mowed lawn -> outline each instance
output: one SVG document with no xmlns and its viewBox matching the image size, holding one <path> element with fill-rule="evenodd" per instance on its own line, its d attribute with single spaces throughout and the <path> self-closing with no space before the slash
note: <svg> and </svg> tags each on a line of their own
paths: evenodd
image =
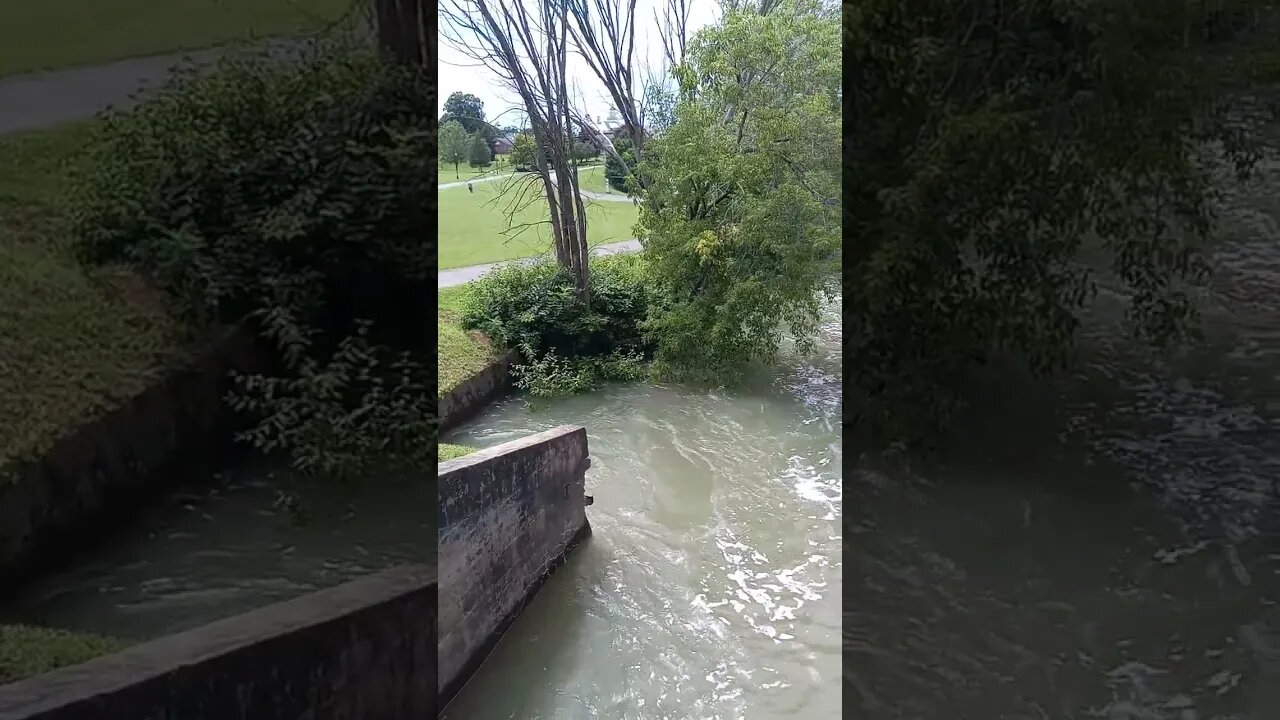
<svg viewBox="0 0 1280 720">
<path fill-rule="evenodd" d="M 539 186 L 532 183 L 528 175 L 473 185 L 474 193 L 463 186 L 439 191 L 439 268 L 446 269 L 533 256 L 551 251 L 551 232 L 547 222 L 549 214 Z M 588 241 L 592 246 L 632 239 L 639 210 L 630 202 L 587 201 Z M 586 190 L 603 192 L 603 168 L 587 168 L 580 172 L 580 186 Z"/>
<path fill-rule="evenodd" d="M 347 17 L 355 3 L 349 0 L 42 0 L 2 0 L 0 10 L 0 77 L 32 72 L 104 63 L 126 58 L 208 48 L 225 44 L 322 30 Z"/>
<path fill-rule="evenodd" d="M 64 433 L 144 388 L 178 345 L 180 333 L 167 314 L 161 297 L 125 271 L 88 271 L 77 262 L 68 246 L 67 188 L 70 178 L 81 169 L 81 151 L 94 126 L 77 124 L 54 130 L 0 137 L 0 291 L 0 482 L 4 481 L 3 469 L 9 462 L 37 457 Z"/>
<path fill-rule="evenodd" d="M 459 310 L 469 286 L 463 285 L 439 291 L 438 300 L 438 393 L 442 395 L 454 389 L 459 384 L 485 367 L 493 357 L 494 353 L 488 340 L 481 334 L 464 330 L 459 323 Z"/>
<path fill-rule="evenodd" d="M 438 184 L 445 184 L 455 182 L 461 182 L 487 176 L 510 173 L 511 167 L 505 156 L 498 156 L 493 163 L 486 168 L 473 168 L 467 162 L 458 163 L 456 170 L 454 164 L 438 162 Z"/>
</svg>

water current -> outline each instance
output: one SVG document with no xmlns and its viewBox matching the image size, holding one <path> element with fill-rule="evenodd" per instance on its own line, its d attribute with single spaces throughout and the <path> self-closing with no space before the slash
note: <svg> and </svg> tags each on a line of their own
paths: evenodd
<svg viewBox="0 0 1280 720">
<path fill-rule="evenodd" d="M 847 717 L 962 720 L 1104 718 L 1108 720 L 1272 720 L 1280 715 L 1280 357 L 1280 160 L 1273 153 L 1256 182 L 1231 189 L 1224 200 L 1211 290 L 1204 299 L 1204 342 L 1173 357 L 1158 358 L 1134 347 L 1111 319 L 1120 316 L 1105 296 L 1084 337 L 1085 356 L 1078 372 L 1052 387 L 1008 376 L 990 380 L 987 395 L 942 462 L 891 473 L 863 463 L 851 479 L 844 552 L 851 604 L 845 615 L 844 701 Z"/>
<path fill-rule="evenodd" d="M 484 665 L 442 715 L 448 719 L 579 720 L 594 718 L 649 720 L 812 718 L 839 718 L 842 475 L 840 341 L 838 311 L 831 308 L 816 357 L 792 357 L 733 393 L 650 385 L 624 385 L 536 406 L 519 397 L 498 404 L 444 441 L 485 447 L 567 423 L 586 427 L 592 464 L 587 479 L 593 535 L 539 592 Z"/>
<path fill-rule="evenodd" d="M 135 641 L 151 639 L 325 588 L 403 563 L 434 564 L 436 547 L 435 484 L 417 479 L 369 482 L 323 490 L 259 463 L 247 463 L 226 471 L 218 481 L 177 493 L 145 511 L 138 522 L 75 559 L 67 568 L 28 584 L 0 610 L 0 622 L 20 622 L 87 631 Z M 302 500 L 303 514 L 278 501 L 283 488 Z"/>
</svg>

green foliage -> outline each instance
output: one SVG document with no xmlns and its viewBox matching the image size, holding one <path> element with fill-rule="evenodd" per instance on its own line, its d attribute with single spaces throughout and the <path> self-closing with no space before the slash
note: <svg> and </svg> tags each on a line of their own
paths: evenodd
<svg viewBox="0 0 1280 720">
<path fill-rule="evenodd" d="M 637 256 L 615 256 L 592 260 L 590 276 L 592 298 L 590 310 L 584 309 L 578 300 L 570 274 L 552 262 L 508 266 L 489 274 L 472 284 L 461 313 L 464 328 L 481 331 L 500 347 L 520 349 L 528 358 L 536 360 L 550 354 L 569 360 L 607 356 L 616 351 L 647 353 L 648 346 L 640 328 L 649 308 L 649 295 L 643 261 Z"/>
<path fill-rule="evenodd" d="M 179 78 L 133 112 L 108 118 L 93 152 L 96 168 L 80 194 L 77 228 L 82 256 L 94 263 L 116 262 L 132 265 L 177 299 L 177 310 L 192 320 L 234 322 L 262 307 L 284 306 L 311 320 L 324 312 L 349 318 L 390 316 L 390 309 L 425 313 L 431 301 L 420 294 L 434 266 L 435 248 L 427 241 L 430 218 L 424 200 L 434 192 L 433 144 L 427 132 L 433 108 L 423 74 L 384 65 L 360 50 L 321 47 L 316 54 L 293 65 L 265 58 L 226 60 L 213 72 Z"/>
<path fill-rule="evenodd" d="M 644 120 L 646 133 L 652 136 L 661 136 L 673 124 L 677 95 L 672 89 L 663 84 L 653 83 L 646 86 L 644 93 Z"/>
<path fill-rule="evenodd" d="M 0 685 L 45 673 L 63 667 L 74 665 L 123 649 L 127 643 L 116 639 L 62 630 L 24 625 L 0 625 Z"/>
<path fill-rule="evenodd" d="M 245 438 L 264 451 L 289 451 L 297 468 L 318 475 L 349 476 L 380 467 L 423 466 L 434 437 L 429 425 L 435 393 L 429 372 L 408 353 L 426 353 L 424 318 L 432 302 L 427 284 L 436 262 L 429 230 L 436 168 L 430 122 L 434 109 L 428 79 L 421 71 L 385 65 L 368 51 L 340 45 L 324 45 L 295 63 L 263 58 L 225 60 L 213 71 L 179 78 L 133 112 L 109 118 L 92 154 L 95 171 L 80 190 L 77 248 L 88 262 L 129 264 L 172 296 L 177 311 L 195 324 L 255 319 L 269 344 L 279 350 L 275 374 L 240 377 L 230 402 L 262 420 Z"/>
<path fill-rule="evenodd" d="M 638 231 L 644 247 L 657 309 L 643 326 L 656 345 L 655 368 L 663 375 L 719 384 L 735 382 L 751 361 L 772 362 L 785 332 L 794 336 L 801 350 L 809 347 L 817 328 L 822 294 L 829 278 L 838 271 L 840 246 L 838 141 L 841 124 L 839 102 L 841 74 L 838 18 L 819 15 L 796 3 L 782 3 L 769 15 L 731 11 L 720 26 L 704 29 L 692 40 L 680 71 L 681 95 L 670 129 L 647 143 L 640 172 L 647 178 Z"/>
<path fill-rule="evenodd" d="M 570 157 L 576 163 L 580 163 L 598 156 L 599 152 L 595 146 L 589 143 L 575 139 L 572 143 L 570 150 Z"/>
<path fill-rule="evenodd" d="M 492 150 L 488 142 L 481 133 L 473 133 L 468 141 L 468 162 L 473 167 L 481 168 L 486 167 L 492 162 L 493 156 Z"/>
<path fill-rule="evenodd" d="M 360 323 L 355 334 L 341 340 L 329 359 L 322 363 L 312 357 L 314 338 L 285 311 L 278 309 L 262 314 L 267 336 L 277 344 L 285 361 L 287 375 L 275 376 L 234 374 L 236 387 L 229 399 L 234 409 L 259 416 L 258 424 L 241 436 L 264 453 L 287 451 L 295 469 L 305 474 L 339 479 L 366 478 L 375 470 L 394 474 L 425 468 L 435 439 L 435 398 L 424 360 L 406 352 L 396 353 L 369 343 L 369 323 Z"/>
<path fill-rule="evenodd" d="M 620 137 L 612 140 L 615 150 L 624 160 L 620 160 L 611 153 L 606 153 L 605 172 L 606 180 L 609 186 L 621 192 L 627 192 L 634 189 L 630 181 L 630 174 L 626 168 L 636 168 L 636 161 L 633 144 L 630 138 Z"/>
<path fill-rule="evenodd" d="M 454 165 L 456 173 L 459 164 L 468 159 L 468 152 L 469 146 L 467 134 L 461 124 L 455 121 L 449 121 L 440 126 L 438 136 L 439 157 L 442 162 Z"/>
<path fill-rule="evenodd" d="M 454 121 L 459 122 L 469 135 L 479 133 L 487 140 L 492 140 L 496 135 L 496 129 L 486 121 L 483 101 L 475 95 L 468 93 L 454 92 L 447 99 L 444 105 L 444 114 L 440 121 L 441 125 L 447 122 Z"/>
<path fill-rule="evenodd" d="M 864 398 L 855 412 L 883 438 L 912 440 L 937 435 L 962 405 L 972 370 L 998 354 L 1011 355 L 1042 374 L 1068 364 L 1081 316 L 1101 279 L 1127 290 L 1136 335 L 1161 344 L 1185 338 L 1195 316 L 1190 287 L 1205 275 L 1204 248 L 1213 227 L 1213 200 L 1223 181 L 1212 177 L 1222 160 L 1245 172 L 1258 157 L 1244 125 L 1230 118 L 1227 92 L 1248 85 L 1249 77 L 1212 40 L 1222 23 L 1206 7 L 1263 8 L 1263 3 L 1126 2 L 1025 0 L 1015 2 L 858 0 L 846 8 L 844 32 L 850 60 L 845 115 L 853 119 L 845 144 L 846 230 L 853 239 L 844 276 L 846 358 L 854 373 L 848 380 Z M 1257 47 L 1276 33 L 1272 28 L 1235 41 Z"/>
<path fill-rule="evenodd" d="M 459 458 L 476 452 L 475 448 L 464 446 L 448 444 L 440 444 L 438 447 L 438 461 L 446 461 Z"/>
<path fill-rule="evenodd" d="M 614 351 L 607 356 L 572 359 L 564 358 L 552 352 L 513 368 L 515 386 L 534 397 L 547 398 L 585 393 L 596 389 L 608 382 L 635 382 L 649 377 L 650 369 L 648 359 L 638 351 Z"/>
<path fill-rule="evenodd" d="M 510 156 L 510 163 L 516 171 L 530 171 L 535 168 L 536 160 L 536 143 L 531 133 L 520 133 L 515 138 Z"/>
</svg>

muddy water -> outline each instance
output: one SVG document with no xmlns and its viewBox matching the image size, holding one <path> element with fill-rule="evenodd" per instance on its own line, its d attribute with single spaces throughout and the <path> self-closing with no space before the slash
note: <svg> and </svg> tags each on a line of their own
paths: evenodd
<svg viewBox="0 0 1280 720">
<path fill-rule="evenodd" d="M 790 357 L 780 368 L 759 375 L 747 388 L 728 394 L 676 387 L 624 386 L 532 407 L 522 398 L 501 403 L 444 441 L 485 447 L 562 424 L 586 426 L 592 463 L 587 478 L 593 536 L 543 588 L 479 672 L 444 713 L 444 717 L 524 720 L 744 718 L 835 718 L 840 714 L 841 474 L 839 325 L 833 310 L 817 357 Z"/>
<path fill-rule="evenodd" d="M 30 584 L 0 610 L 0 621 L 14 621 L 89 631 L 131 640 L 143 640 L 182 630 L 330 586 L 403 563 L 435 564 L 436 541 L 435 484 L 419 480 L 370 482 L 348 488 L 321 491 L 261 465 L 248 465 L 226 472 L 221 481 L 209 489 L 182 492 L 147 510 L 137 525 L 83 553 L 67 569 Z M 304 515 L 277 501 L 281 487 L 304 499 Z"/>
<path fill-rule="evenodd" d="M 1011 376 L 990 380 L 983 411 L 969 420 L 945 462 L 892 473 L 864 465 L 852 480 L 844 554 L 852 604 L 845 616 L 845 705 L 851 717 L 964 720 L 1105 718 L 1109 720 L 1266 720 L 1280 715 L 1280 378 L 1280 162 L 1272 156 L 1259 183 L 1231 191 L 1225 202 L 1212 292 L 1205 299 L 1205 343 L 1174 358 L 1156 359 L 1134 348 L 1103 318 L 1116 317 L 1106 298 L 1085 339 L 1086 356 L 1078 374 L 1050 388 Z"/>
</svg>

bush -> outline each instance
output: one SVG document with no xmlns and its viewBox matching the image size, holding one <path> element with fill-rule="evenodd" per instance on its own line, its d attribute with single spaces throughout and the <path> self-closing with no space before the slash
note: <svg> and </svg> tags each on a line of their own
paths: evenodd
<svg viewBox="0 0 1280 720">
<path fill-rule="evenodd" d="M 484 168 L 491 164 L 493 157 L 492 149 L 484 136 L 479 133 L 474 133 L 469 140 L 468 158 L 470 166 L 478 168 Z"/>
<path fill-rule="evenodd" d="M 465 328 L 482 332 L 503 348 L 518 348 L 533 361 L 550 354 L 566 360 L 606 357 L 615 352 L 636 352 L 647 356 L 649 348 L 640 327 L 649 310 L 649 298 L 642 259 L 638 256 L 619 255 L 592 261 L 590 274 L 592 295 L 590 310 L 585 312 L 577 298 L 570 275 L 553 262 L 510 266 L 496 271 L 476 282 L 462 309 L 462 323 Z"/>
<path fill-rule="evenodd" d="M 606 153 L 605 176 L 610 187 L 622 192 L 630 191 L 628 184 L 629 174 L 623 164 L 612 153 Z M 635 167 L 635 156 L 632 142 L 629 138 L 621 137 L 613 140 L 614 147 L 617 151 L 626 161 L 627 165 Z"/>
<path fill-rule="evenodd" d="M 108 118 L 101 139 L 91 151 L 93 172 L 78 192 L 77 248 L 86 262 L 129 264 L 175 298 L 177 311 L 195 323 L 235 323 L 252 316 L 278 352 L 275 375 L 239 376 L 232 405 L 262 419 L 245 438 L 264 451 L 288 450 L 296 467 L 306 472 L 345 476 L 390 463 L 424 467 L 434 440 L 434 384 L 424 362 L 413 360 L 415 350 L 425 357 L 427 314 L 434 301 L 429 290 L 436 250 L 429 228 L 435 177 L 434 140 L 429 131 L 435 110 L 429 79 L 420 71 L 383 64 L 371 51 L 329 43 L 293 63 L 269 58 L 227 59 L 211 72 L 181 76 L 133 112 Z"/>
<path fill-rule="evenodd" d="M 305 317 L 342 317 L 349 331 L 356 317 L 390 317 L 393 309 L 422 317 L 431 302 L 425 291 L 436 251 L 424 229 L 431 225 L 426 200 L 434 191 L 431 139 L 427 131 L 435 110 L 425 75 L 383 64 L 369 52 L 342 46 L 323 46 L 313 55 L 291 64 L 267 58 L 226 59 L 213 72 L 181 76 L 131 113 L 109 117 L 91 155 L 95 171 L 80 190 L 76 226 L 81 256 L 94 263 L 123 262 L 134 266 L 177 299 L 179 310 L 192 319 L 234 322 L 259 308 L 285 305 Z"/>
</svg>

